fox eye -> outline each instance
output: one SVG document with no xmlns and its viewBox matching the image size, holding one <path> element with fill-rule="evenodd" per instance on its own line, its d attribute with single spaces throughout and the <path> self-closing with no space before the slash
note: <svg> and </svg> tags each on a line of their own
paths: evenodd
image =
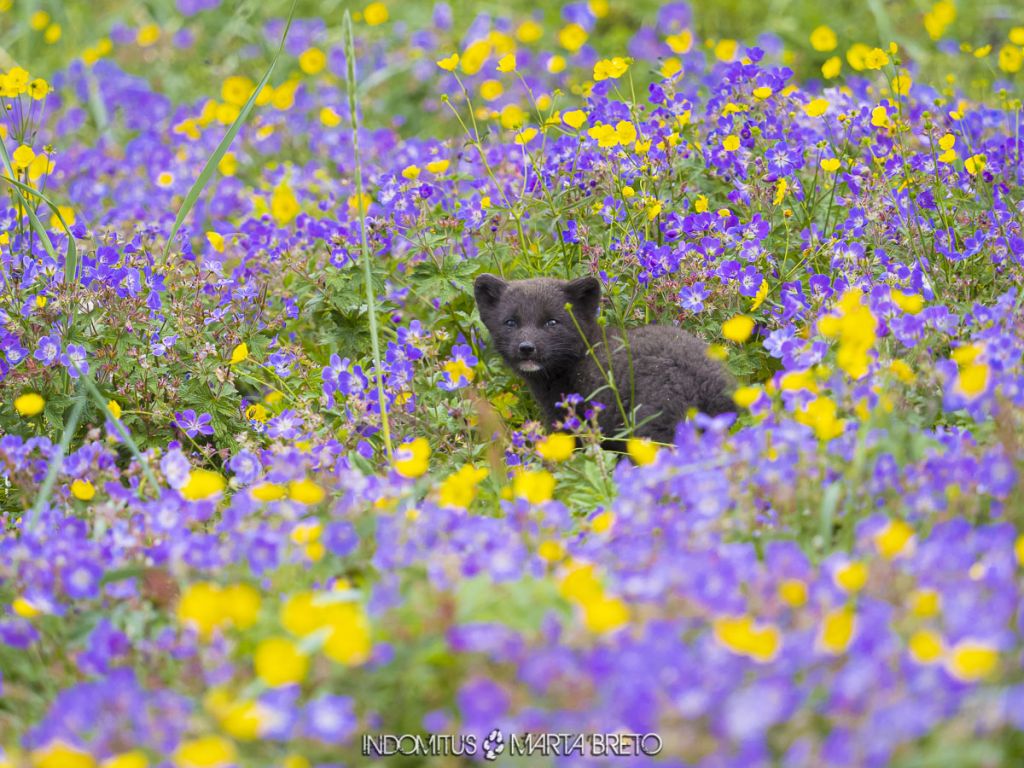
<svg viewBox="0 0 1024 768">
<path fill-rule="evenodd" d="M 503 324 L 508 327 L 513 328 L 518 326 L 518 321 L 514 318 L 508 318 Z"/>
<path fill-rule="evenodd" d="M 553 327 L 557 325 L 558 325 L 558 320 L 553 318 L 548 320 L 545 323 L 545 327 Z"/>
</svg>

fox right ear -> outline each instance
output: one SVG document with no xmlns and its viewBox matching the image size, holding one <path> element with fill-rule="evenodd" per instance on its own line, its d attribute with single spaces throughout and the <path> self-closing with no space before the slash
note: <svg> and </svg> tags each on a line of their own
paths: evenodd
<svg viewBox="0 0 1024 768">
<path fill-rule="evenodd" d="M 476 278 L 474 285 L 474 292 L 477 305 L 481 313 L 494 309 L 508 285 L 506 281 L 492 274 L 482 274 Z"/>
</svg>

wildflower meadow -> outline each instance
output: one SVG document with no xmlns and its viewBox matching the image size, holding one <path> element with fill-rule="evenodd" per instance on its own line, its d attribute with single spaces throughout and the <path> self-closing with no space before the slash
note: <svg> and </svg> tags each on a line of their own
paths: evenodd
<svg viewBox="0 0 1024 768">
<path fill-rule="evenodd" d="M 0 0 L 0 765 L 4 768 L 293 768 L 410 765 L 997 768 L 1024 763 L 1024 139 L 1024 10 L 1016 3 L 962 0 L 880 2 L 586 0 L 569 4 L 406 1 Z M 736 413 L 681 421 L 672 446 L 631 438 L 624 454 L 601 450 L 596 415 L 616 394 L 567 393 L 560 428 L 547 430 L 527 389 L 494 351 L 473 302 L 474 278 L 599 277 L 604 325 L 675 324 L 698 336 L 735 379 Z"/>
</svg>

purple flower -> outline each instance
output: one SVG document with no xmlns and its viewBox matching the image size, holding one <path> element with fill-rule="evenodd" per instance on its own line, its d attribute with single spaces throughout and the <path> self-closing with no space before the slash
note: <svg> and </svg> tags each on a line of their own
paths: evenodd
<svg viewBox="0 0 1024 768">
<path fill-rule="evenodd" d="M 213 435 L 214 431 L 211 425 L 212 416 L 208 413 L 197 415 L 193 409 L 189 409 L 185 411 L 176 413 L 173 425 L 185 432 L 188 437 L 194 438 L 198 435 Z"/>
<path fill-rule="evenodd" d="M 304 731 L 311 739 L 330 744 L 344 744 L 352 737 L 358 722 L 355 712 L 353 700 L 348 697 L 327 694 L 308 702 L 304 712 Z"/>
<path fill-rule="evenodd" d="M 61 355 L 59 359 L 62 365 L 68 368 L 69 376 L 76 379 L 82 374 L 88 373 L 89 369 L 89 365 L 86 358 L 86 352 L 83 346 L 73 344 L 69 344 L 66 349 L 65 353 Z"/>
<path fill-rule="evenodd" d="M 99 583 L 103 573 L 102 569 L 95 563 L 85 560 L 81 560 L 63 569 L 62 576 L 65 591 L 67 595 L 75 599 L 88 599 L 96 597 L 99 593 Z"/>
<path fill-rule="evenodd" d="M 61 354 L 61 340 L 59 335 L 56 333 L 50 336 L 45 336 L 40 339 L 33 357 L 45 366 L 53 365 L 57 361 Z"/>
<path fill-rule="evenodd" d="M 679 297 L 680 304 L 683 308 L 695 313 L 703 312 L 704 308 L 704 300 L 710 296 L 710 292 L 706 288 L 704 282 L 697 282 L 690 286 L 685 286 L 680 290 Z"/>
</svg>

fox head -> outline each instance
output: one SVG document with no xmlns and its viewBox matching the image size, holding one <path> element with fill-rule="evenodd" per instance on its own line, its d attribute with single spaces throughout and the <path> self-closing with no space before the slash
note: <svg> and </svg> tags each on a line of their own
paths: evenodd
<svg viewBox="0 0 1024 768">
<path fill-rule="evenodd" d="M 565 373 L 587 354 L 587 341 L 597 336 L 597 315 L 601 293 L 600 282 L 593 276 L 570 281 L 547 278 L 507 281 L 488 273 L 476 278 L 474 289 L 476 302 L 484 325 L 488 328 L 497 350 L 511 367 L 524 378 L 542 377 L 549 378 Z M 565 307 L 570 304 L 572 315 Z"/>
</svg>

